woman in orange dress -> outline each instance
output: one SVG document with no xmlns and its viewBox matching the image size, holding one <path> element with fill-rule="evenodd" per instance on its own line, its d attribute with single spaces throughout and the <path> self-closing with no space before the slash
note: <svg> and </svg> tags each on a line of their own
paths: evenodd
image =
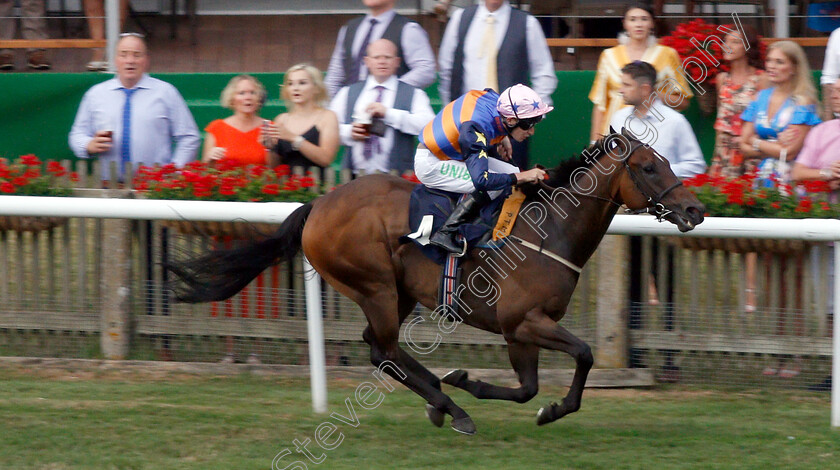
<svg viewBox="0 0 840 470">
<path fill-rule="evenodd" d="M 232 115 L 224 119 L 214 120 L 205 127 L 206 134 L 202 156 L 202 161 L 211 164 L 223 159 L 235 160 L 243 164 L 268 164 L 269 153 L 263 142 L 263 127 L 266 122 L 259 114 L 267 95 L 265 88 L 257 79 L 249 75 L 238 75 L 229 82 L 221 93 L 221 105 L 234 111 Z"/>
<path fill-rule="evenodd" d="M 214 120 L 205 127 L 206 135 L 201 160 L 211 166 L 222 160 L 232 160 L 246 165 L 251 164 L 268 165 L 270 153 L 264 144 L 264 134 L 271 133 L 267 129 L 270 122 L 259 116 L 259 112 L 266 100 L 267 93 L 263 85 L 255 78 L 249 75 L 238 75 L 230 80 L 222 92 L 220 100 L 223 107 L 233 110 L 233 115 L 223 119 Z M 234 340 L 233 336 L 226 336 L 225 341 L 225 356 L 221 359 L 222 363 L 236 363 Z M 250 364 L 259 364 L 260 341 L 257 340 L 246 362 Z"/>
</svg>

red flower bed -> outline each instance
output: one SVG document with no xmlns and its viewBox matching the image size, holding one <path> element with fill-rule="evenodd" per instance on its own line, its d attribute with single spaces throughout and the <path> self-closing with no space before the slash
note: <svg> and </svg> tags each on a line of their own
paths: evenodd
<svg viewBox="0 0 840 470">
<path fill-rule="evenodd" d="M 714 83 L 715 76 L 722 71 L 728 71 L 728 66 L 723 60 L 723 50 L 715 41 L 705 41 L 710 36 L 715 36 L 725 41 L 726 34 L 718 30 L 718 26 L 704 21 L 698 18 L 689 22 L 679 24 L 671 34 L 660 39 L 660 44 L 674 48 L 679 55 L 682 62 L 691 57 L 697 59 L 705 68 L 706 78 L 699 83 Z M 696 83 L 697 79 L 701 78 L 704 72 L 695 61 L 691 61 L 686 65 L 685 72 L 687 78 Z M 750 47 L 759 47 L 761 51 L 761 57 L 765 57 L 766 45 L 759 40 L 759 44 L 750 44 Z M 691 42 L 692 37 L 701 45 L 707 45 L 703 52 L 698 45 Z M 735 31 L 735 25 L 726 25 L 730 30 Z M 716 61 L 720 65 L 715 65 Z"/>
<path fill-rule="evenodd" d="M 22 155 L 18 162 L 9 164 L 5 159 L 0 159 L 0 193 L 8 195 L 47 196 L 69 196 L 72 191 L 67 181 L 68 179 L 74 182 L 78 181 L 78 175 L 74 172 L 69 172 L 57 161 L 47 161 L 46 170 L 43 169 L 43 163 L 36 155 Z"/>
<path fill-rule="evenodd" d="M 246 166 L 227 160 L 223 160 L 214 166 L 210 166 L 198 161 L 190 163 L 180 169 L 171 164 L 160 167 L 140 167 L 134 183 L 135 188 L 144 192 L 148 198 L 163 199 L 236 201 L 267 202 L 306 202 L 320 195 L 312 190 L 316 182 L 311 176 L 302 176 L 291 174 L 288 164 L 271 168 L 261 165 L 250 165 Z"/>
<path fill-rule="evenodd" d="M 706 207 L 706 216 L 737 217 L 783 218 L 837 218 L 840 214 L 840 205 L 829 203 L 830 188 L 825 181 L 807 181 L 795 186 L 772 180 L 758 180 L 754 174 L 748 174 L 738 178 L 714 177 L 702 174 L 683 181 L 684 185 L 690 189 Z"/>
</svg>

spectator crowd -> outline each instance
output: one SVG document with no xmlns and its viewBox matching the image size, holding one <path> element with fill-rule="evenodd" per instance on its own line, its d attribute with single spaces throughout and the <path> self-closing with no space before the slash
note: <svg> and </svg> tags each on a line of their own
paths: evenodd
<svg viewBox="0 0 840 470">
<path fill-rule="evenodd" d="M 326 74 L 307 64 L 294 65 L 285 74 L 281 93 L 288 111 L 269 120 L 259 113 L 270 94 L 255 77 L 236 75 L 221 92 L 221 104 L 233 114 L 207 124 L 200 159 L 210 164 L 226 159 L 249 163 L 327 168 L 334 164 L 341 145 L 346 148 L 341 165 L 355 173 L 414 171 L 416 144 L 438 145 L 423 132 L 435 133 L 437 118 L 424 90 L 436 81 L 444 105 L 451 102 L 459 109 L 465 95 L 483 90 L 501 105 L 505 90 L 526 84 L 543 110 L 523 127 L 517 127 L 519 104 L 510 99 L 510 115 L 502 113 L 499 119 L 510 120 L 509 136 L 513 129 L 531 130 L 522 140 L 510 139 L 511 174 L 529 167 L 527 136 L 552 107 L 552 95 L 560 86 L 542 27 L 534 16 L 511 6 L 508 0 L 481 0 L 438 13 L 448 20 L 436 58 L 424 27 L 394 11 L 395 0 L 362 0 L 368 14 L 350 21 L 340 28 Z M 820 83 L 824 99 L 821 105 L 804 50 L 793 41 L 773 42 L 761 58 L 756 30 L 738 23 L 721 41 L 727 71 L 716 78 L 718 100 L 715 145 L 708 169 L 690 123 L 682 115 L 693 95 L 676 50 L 656 42 L 654 10 L 642 3 L 626 7 L 618 46 L 602 51 L 589 97 L 593 105 L 590 138 L 593 142 L 612 129 L 626 128 L 666 158 L 680 179 L 706 172 L 730 177 L 752 172 L 784 181 L 825 180 L 836 193 L 840 185 L 840 127 L 835 125 L 840 107 L 840 28 L 830 36 Z M 103 185 L 120 184 L 125 163 L 152 165 L 172 162 L 180 166 L 198 157 L 201 136 L 182 96 L 171 84 L 149 77 L 150 52 L 143 36 L 129 32 L 120 36 L 115 53 L 116 76 L 89 89 L 82 100 L 68 139 L 75 156 L 114 163 L 118 173 L 103 172 Z M 663 295 L 670 301 L 672 285 L 666 281 L 666 293 L 655 292 L 656 272 L 641 274 L 640 245 L 635 241 L 631 264 L 638 271 L 631 282 L 630 305 L 639 304 L 644 289 L 653 302 Z M 43 1 L 22 0 L 23 38 L 44 38 Z M 84 1 L 92 35 L 102 37 L 101 1 Z M 755 309 L 755 256 L 747 256 L 746 309 Z M 30 50 L 27 55 L 29 68 L 50 68 L 43 50 Z M 799 373 L 795 366 L 780 363 L 768 367 L 767 374 L 789 376 Z M 103 50 L 96 50 L 87 69 L 105 69 Z M 0 22 L 0 38 L 14 37 L 14 22 Z M 0 70 L 14 68 L 11 51 L 1 51 Z M 631 306 L 630 328 L 640 327 L 639 313 Z M 0 17 L 11 8 L 11 0 L 0 2 Z M 505 148 L 489 157 L 505 159 Z"/>
</svg>

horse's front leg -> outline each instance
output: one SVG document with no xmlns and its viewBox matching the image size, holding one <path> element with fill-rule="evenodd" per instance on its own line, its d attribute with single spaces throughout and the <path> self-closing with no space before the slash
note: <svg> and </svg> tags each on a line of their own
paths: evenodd
<svg viewBox="0 0 840 470">
<path fill-rule="evenodd" d="M 493 399 L 514 401 L 518 403 L 525 403 L 534 397 L 538 392 L 538 372 L 539 348 L 535 345 L 516 342 L 509 342 L 508 346 L 509 358 L 520 383 L 520 387 L 516 388 L 499 386 L 476 380 L 469 379 L 467 371 L 461 370 L 454 370 L 450 372 L 441 379 L 442 382 L 463 389 L 479 399 Z"/>
<path fill-rule="evenodd" d="M 537 415 L 537 425 L 543 425 L 555 421 L 570 413 L 577 411 L 580 407 L 584 386 L 589 372 L 593 364 L 593 357 L 589 346 L 543 313 L 529 312 L 525 320 L 516 330 L 516 339 L 525 342 L 530 342 L 541 347 L 565 352 L 573 357 L 576 363 L 576 368 L 571 387 L 566 397 L 559 403 L 552 403 L 540 409 Z"/>
</svg>

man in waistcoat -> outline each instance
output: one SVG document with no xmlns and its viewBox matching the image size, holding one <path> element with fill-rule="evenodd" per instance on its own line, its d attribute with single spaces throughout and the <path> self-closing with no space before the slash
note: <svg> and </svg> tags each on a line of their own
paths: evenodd
<svg viewBox="0 0 840 470">
<path fill-rule="evenodd" d="M 498 92 L 519 83 L 530 85 L 547 105 L 552 105 L 551 96 L 557 85 L 553 61 L 542 29 L 536 18 L 520 10 L 511 7 L 507 0 L 485 0 L 481 3 L 454 12 L 446 28 L 439 52 L 439 91 L 442 102 L 446 103 L 470 90 L 490 88 Z M 528 168 L 526 142 L 514 143 L 513 163 L 521 168 Z"/>
<path fill-rule="evenodd" d="M 369 11 L 364 17 L 352 20 L 340 29 L 334 51 L 332 55 L 325 79 L 325 84 L 331 97 L 335 96 L 339 89 L 365 79 L 368 71 L 363 64 L 363 58 L 369 44 L 380 38 L 387 39 L 397 45 L 397 55 L 400 59 L 400 66 L 397 72 L 400 80 L 408 84 L 423 89 L 435 81 L 435 59 L 426 31 L 418 24 L 394 12 L 395 0 L 362 0 Z"/>
<path fill-rule="evenodd" d="M 341 89 L 332 101 L 330 108 L 334 111 L 340 120 L 339 131 L 342 143 L 348 147 L 343 160 L 344 167 L 352 169 L 356 173 L 387 172 L 394 169 L 401 173 L 413 169 L 417 135 L 435 116 L 426 92 L 398 80 L 396 73 L 400 66 L 396 45 L 388 39 L 379 39 L 368 46 L 364 62 L 369 73 L 366 79 Z M 380 119 L 385 125 L 384 133 L 381 137 L 370 133 L 368 128 L 359 123 L 360 118 Z"/>
</svg>

